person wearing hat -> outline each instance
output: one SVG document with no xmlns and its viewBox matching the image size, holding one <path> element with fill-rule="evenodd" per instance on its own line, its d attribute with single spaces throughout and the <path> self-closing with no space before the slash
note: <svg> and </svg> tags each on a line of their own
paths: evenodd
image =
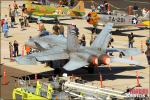
<svg viewBox="0 0 150 100">
<path fill-rule="evenodd" d="M 132 32 L 130 32 L 132 33 L 128 35 L 129 47 L 128 45 L 129 48 L 133 48 L 134 38 L 134 36 Z"/>
</svg>

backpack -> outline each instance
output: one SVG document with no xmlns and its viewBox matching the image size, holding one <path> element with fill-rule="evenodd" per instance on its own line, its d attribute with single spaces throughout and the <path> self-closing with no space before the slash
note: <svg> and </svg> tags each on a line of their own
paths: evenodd
<svg viewBox="0 0 150 100">
<path fill-rule="evenodd" d="M 3 26 L 5 21 L 5 19 L 2 19 L 1 22 L 1 26 Z"/>
</svg>

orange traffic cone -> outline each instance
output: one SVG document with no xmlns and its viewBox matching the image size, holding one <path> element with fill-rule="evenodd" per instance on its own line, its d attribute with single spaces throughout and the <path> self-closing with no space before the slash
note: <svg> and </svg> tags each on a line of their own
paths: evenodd
<svg viewBox="0 0 150 100">
<path fill-rule="evenodd" d="M 6 67 L 4 65 L 3 74 L 3 81 L 2 85 L 8 85 L 7 77 L 6 72 Z"/>
<path fill-rule="evenodd" d="M 103 85 L 102 80 L 103 82 L 102 77 L 102 75 L 100 73 L 100 86 L 102 89 Z"/>
<path fill-rule="evenodd" d="M 55 100 L 59 100 L 57 95 L 55 98 Z"/>
</svg>

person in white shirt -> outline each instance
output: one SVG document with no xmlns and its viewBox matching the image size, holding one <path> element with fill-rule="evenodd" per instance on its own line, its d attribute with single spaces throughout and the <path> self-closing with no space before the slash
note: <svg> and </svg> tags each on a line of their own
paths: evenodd
<svg viewBox="0 0 150 100">
<path fill-rule="evenodd" d="M 8 18 L 6 14 L 5 16 L 4 21 L 4 23 L 8 22 Z"/>
<path fill-rule="evenodd" d="M 145 16 L 147 12 L 145 8 L 143 8 L 142 11 L 142 15 Z"/>
</svg>

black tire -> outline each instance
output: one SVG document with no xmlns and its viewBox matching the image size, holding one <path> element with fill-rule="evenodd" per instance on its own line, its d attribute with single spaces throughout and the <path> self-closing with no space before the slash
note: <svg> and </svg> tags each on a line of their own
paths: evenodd
<svg viewBox="0 0 150 100">
<path fill-rule="evenodd" d="M 88 72 L 89 74 L 93 74 L 94 72 L 94 67 L 90 66 L 88 68 Z"/>
<path fill-rule="evenodd" d="M 55 68 L 54 71 L 54 75 L 60 75 L 62 71 L 61 68 Z"/>
</svg>

